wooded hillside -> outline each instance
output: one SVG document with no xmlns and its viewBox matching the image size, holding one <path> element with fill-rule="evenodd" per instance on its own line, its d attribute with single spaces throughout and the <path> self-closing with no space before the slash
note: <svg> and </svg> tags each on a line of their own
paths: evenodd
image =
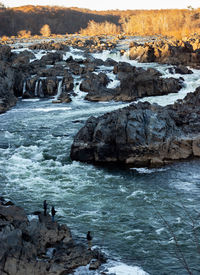
<svg viewBox="0 0 200 275">
<path fill-rule="evenodd" d="M 31 5 L 15 8 L 8 8 L 0 7 L 0 36 L 6 36 L 17 35 L 22 30 L 28 31 L 33 35 L 39 35 L 42 27 L 46 24 L 49 26 L 52 34 L 70 34 L 80 32 L 85 35 L 124 33 L 128 35 L 165 35 L 174 36 L 178 38 L 195 33 L 200 33 L 200 9 L 164 10 L 132 10 L 122 11 L 118 10 L 104 11 L 94 11 L 86 9 L 43 6 L 29 6 Z"/>
<path fill-rule="evenodd" d="M 7 36 L 16 35 L 20 30 L 24 30 L 31 31 L 31 35 L 40 34 L 41 27 L 45 24 L 49 25 L 52 33 L 56 34 L 60 34 L 73 33 L 78 32 L 82 28 L 86 28 L 90 20 L 94 20 L 96 22 L 101 22 L 108 21 L 117 24 L 120 18 L 118 15 L 109 14 L 109 13 L 102 14 L 99 12 L 93 12 L 89 10 L 84 9 L 70 8 L 52 7 L 44 6 L 26 6 L 18 8 L 4 8 L 0 9 L 0 36 L 6 35 Z"/>
</svg>

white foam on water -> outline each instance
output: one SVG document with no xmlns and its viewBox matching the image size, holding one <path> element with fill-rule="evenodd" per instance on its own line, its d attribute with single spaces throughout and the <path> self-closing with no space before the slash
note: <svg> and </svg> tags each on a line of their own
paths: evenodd
<svg viewBox="0 0 200 275">
<path fill-rule="evenodd" d="M 102 61 L 106 61 L 106 59 L 110 58 L 118 62 L 122 61 L 127 62 L 129 61 L 129 58 L 125 55 L 121 55 L 119 51 L 117 52 L 112 52 L 108 50 L 106 50 L 101 53 L 96 53 L 92 54 L 93 57 L 99 59 L 104 60 Z"/>
<path fill-rule="evenodd" d="M 83 55 L 84 51 L 82 51 L 82 50 L 71 47 L 70 46 L 70 51 L 65 53 L 64 55 L 63 53 L 63 60 L 67 60 L 70 56 L 74 59 L 79 59 L 84 60 L 85 58 Z"/>
<path fill-rule="evenodd" d="M 70 110 L 73 108 L 69 107 L 50 107 L 46 108 L 41 108 L 27 109 L 31 112 L 46 112 L 59 111 L 63 111 Z"/>
<path fill-rule="evenodd" d="M 93 108 L 91 108 L 91 104 L 87 102 L 85 102 L 85 105 L 89 104 L 87 105 L 89 106 L 88 108 L 80 109 L 73 110 L 73 112 L 68 112 L 67 115 L 68 119 L 70 117 L 77 117 L 81 118 L 85 115 L 88 115 L 88 117 L 91 115 L 96 115 L 102 113 L 104 113 L 120 109 L 121 108 L 126 107 L 130 104 L 129 103 L 125 103 L 119 102 L 120 103 L 113 102 L 109 102 L 109 104 L 107 104 L 104 102 L 100 103 L 98 108 L 96 104 Z M 78 105 L 76 101 L 73 103 L 72 101 L 72 104 Z"/>
<path fill-rule="evenodd" d="M 65 52 L 67 53 L 63 54 L 63 59 L 64 61 L 67 60 L 70 56 L 74 57 L 73 56 L 71 52 Z"/>
<path fill-rule="evenodd" d="M 84 99 L 87 94 L 87 93 L 80 90 L 80 85 L 82 80 L 75 78 L 76 82 L 74 89 L 74 94 L 75 92 L 76 96 L 72 97 L 72 103 L 75 105 L 81 105 L 81 106 L 86 103 L 88 102 L 84 101 Z"/>
<path fill-rule="evenodd" d="M 165 232 L 165 228 L 162 227 L 162 228 L 157 229 L 156 232 L 159 236 L 164 230 Z"/>
<path fill-rule="evenodd" d="M 57 89 L 57 93 L 55 97 L 55 100 L 58 100 L 62 93 L 62 86 L 63 78 L 60 79 L 59 77 L 59 81 Z"/>
<path fill-rule="evenodd" d="M 85 266 L 82 266 L 77 268 L 73 274 L 76 275 L 81 275 L 94 274 L 93 272 L 89 270 L 89 265 Z M 95 272 L 95 274 L 98 274 L 98 273 Z"/>
<path fill-rule="evenodd" d="M 168 241 L 168 244 L 175 244 L 175 241 L 173 237 L 169 239 L 171 240 Z"/>
<path fill-rule="evenodd" d="M 119 188 L 120 192 L 125 193 L 127 192 L 127 190 L 124 186 L 120 185 Z"/>
<path fill-rule="evenodd" d="M 37 146 L 36 145 L 32 145 L 27 147 L 21 146 L 20 147 L 16 149 L 15 154 L 11 156 L 10 160 L 12 160 L 17 163 L 20 159 L 19 165 L 23 163 L 24 162 L 27 166 L 27 164 L 32 162 L 33 161 L 39 161 L 43 160 L 43 157 L 41 149 Z"/>
<path fill-rule="evenodd" d="M 32 62 L 36 60 L 42 60 L 40 59 L 48 53 L 46 50 L 38 50 L 40 51 L 36 50 L 38 51 L 32 51 L 35 56 L 35 58 L 31 59 L 30 62 Z M 52 51 L 50 52 L 54 52 L 56 51 Z"/>
<path fill-rule="evenodd" d="M 28 221 L 30 222 L 34 220 L 39 220 L 39 219 L 38 215 L 27 215 Z"/>
<path fill-rule="evenodd" d="M 93 271 L 89 270 L 89 264 L 86 266 L 82 266 L 76 269 L 74 273 L 74 275 L 87 275 L 85 274 L 91 275 L 89 274 L 98 275 L 103 274 L 110 275 L 149 275 L 149 273 L 145 272 L 141 267 L 135 266 L 131 266 L 121 262 L 113 261 L 109 261 L 105 266 L 104 264 L 101 268 L 101 271 L 95 270 L 97 271 Z M 102 268 L 106 269 L 105 270 L 104 269 L 102 274 L 102 269 Z"/>
<path fill-rule="evenodd" d="M 50 247 L 52 248 L 48 248 L 46 252 L 46 256 L 50 258 L 51 259 L 52 258 L 54 253 L 55 253 L 56 249 L 57 248 Z"/>
<path fill-rule="evenodd" d="M 11 49 L 11 52 L 18 53 L 22 52 L 26 50 L 30 52 L 32 52 L 30 49 L 25 47 L 26 48 L 23 48 Z"/>
<path fill-rule="evenodd" d="M 41 100 L 39 98 L 35 98 L 33 99 L 22 99 L 22 101 L 27 102 L 36 102 Z"/>
<path fill-rule="evenodd" d="M 84 50 L 83 50 L 76 48 L 72 48 L 74 47 L 70 46 L 70 51 L 74 53 L 80 54 L 84 53 Z"/>
<path fill-rule="evenodd" d="M 125 275 L 148 275 L 148 273 L 144 271 L 141 267 L 135 266 L 130 266 L 124 263 L 117 262 L 115 263 L 111 263 L 115 265 L 113 266 L 108 268 L 108 272 L 106 272 L 106 274 Z"/>
<path fill-rule="evenodd" d="M 107 88 L 113 89 L 119 86 L 120 84 L 120 80 L 117 79 L 117 75 L 113 73 L 113 66 L 106 66 L 102 65 L 101 67 L 100 65 L 96 72 L 93 73 L 99 74 L 97 73 L 101 72 L 105 73 L 110 80 L 110 81 L 107 86 Z"/>
<path fill-rule="evenodd" d="M 140 233 L 144 231 L 140 229 L 139 229 L 134 229 L 133 232 L 138 233 Z"/>
<path fill-rule="evenodd" d="M 117 75 L 116 75 L 111 72 L 109 73 L 107 73 L 108 78 L 111 80 L 108 84 L 107 87 L 108 88 L 112 89 L 117 88 L 120 84 L 120 80 L 117 79 Z"/>
<path fill-rule="evenodd" d="M 175 187 L 180 190 L 185 190 L 183 191 L 192 192 L 190 191 L 194 192 L 199 190 L 198 186 L 193 182 L 183 181 L 179 182 L 181 181 L 177 181 L 174 183 L 174 187 Z"/>
<path fill-rule="evenodd" d="M 161 172 L 166 171 L 170 168 L 166 167 L 164 168 L 130 168 L 130 170 L 136 170 L 138 173 L 143 174 L 149 174 L 157 172 Z"/>
<path fill-rule="evenodd" d="M 128 196 L 127 195 L 127 199 L 132 198 L 134 198 L 141 195 L 145 195 L 147 193 L 142 190 L 137 190 L 133 192 L 132 193 L 132 194 Z"/>
<path fill-rule="evenodd" d="M 27 51 L 28 51 L 34 54 L 35 56 L 35 58 L 31 59 L 30 58 L 30 62 L 37 60 L 39 60 L 45 55 L 48 53 L 46 50 L 32 50 L 28 48 L 25 47 L 25 48 L 12 49 L 11 51 L 16 53 L 20 53 L 26 50 Z M 55 50 L 53 50 L 50 52 L 55 52 Z"/>
<path fill-rule="evenodd" d="M 4 134 L 5 138 L 10 139 L 8 138 L 13 138 L 14 136 L 14 134 L 9 132 L 10 131 L 5 131 Z"/>
</svg>

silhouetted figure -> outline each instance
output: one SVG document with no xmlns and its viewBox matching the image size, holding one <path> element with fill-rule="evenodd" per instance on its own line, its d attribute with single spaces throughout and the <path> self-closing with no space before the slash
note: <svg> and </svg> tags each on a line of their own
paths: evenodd
<svg viewBox="0 0 200 275">
<path fill-rule="evenodd" d="M 51 210 L 52 218 L 52 222 L 54 222 L 54 217 L 57 211 L 55 209 L 53 205 Z"/>
<path fill-rule="evenodd" d="M 88 250 L 91 250 L 92 244 L 92 238 L 91 233 L 89 230 L 86 237 L 87 238 L 88 246 Z"/>
<path fill-rule="evenodd" d="M 48 215 L 47 214 L 47 207 L 48 205 L 45 199 L 43 203 L 44 212 L 44 216 Z"/>
</svg>

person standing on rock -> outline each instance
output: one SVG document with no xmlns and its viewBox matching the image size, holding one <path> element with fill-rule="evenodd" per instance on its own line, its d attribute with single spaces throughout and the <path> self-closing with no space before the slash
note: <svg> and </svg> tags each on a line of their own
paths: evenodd
<svg viewBox="0 0 200 275">
<path fill-rule="evenodd" d="M 51 210 L 52 218 L 52 222 L 54 222 L 54 218 L 57 211 L 55 209 L 53 205 Z"/>
<path fill-rule="evenodd" d="M 47 207 L 48 205 L 45 199 L 43 203 L 44 212 L 44 216 L 48 215 L 47 214 Z"/>
<path fill-rule="evenodd" d="M 92 238 L 91 233 L 89 230 L 86 237 L 87 238 L 88 246 L 88 250 L 91 250 L 92 244 Z"/>
</svg>

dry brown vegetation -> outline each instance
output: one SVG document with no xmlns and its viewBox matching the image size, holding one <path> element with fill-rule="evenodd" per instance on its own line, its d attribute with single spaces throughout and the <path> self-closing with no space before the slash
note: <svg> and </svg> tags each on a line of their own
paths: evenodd
<svg viewBox="0 0 200 275">
<path fill-rule="evenodd" d="M 21 38 L 30 38 L 31 36 L 31 32 L 26 30 L 22 30 L 18 32 L 18 37 Z"/>
<path fill-rule="evenodd" d="M 194 33 L 198 33 L 200 30 L 200 10 L 152 10 L 150 11 L 137 11 L 135 14 L 128 17 L 121 17 L 120 21 L 122 28 L 123 32 L 129 35 L 158 35 L 173 36 L 177 38 L 181 38 L 185 36 L 190 35 Z"/>
<path fill-rule="evenodd" d="M 120 26 L 117 26 L 116 24 L 108 22 L 107 21 L 102 23 L 96 23 L 96 22 L 92 20 L 91 22 L 90 20 L 86 29 L 81 29 L 80 34 L 83 35 L 115 35 L 119 34 L 121 30 L 120 31 Z"/>
<path fill-rule="evenodd" d="M 192 34 L 196 33 L 200 33 L 200 9 L 195 10 L 144 10 L 132 11 L 122 12 L 119 22 L 120 23 L 120 27 L 116 25 L 103 23 L 89 22 L 87 29 L 82 29 L 80 33 L 86 35 L 103 34 L 115 34 L 121 32 L 127 35 L 142 35 L 140 36 L 156 35 L 171 36 L 179 39 Z"/>
<path fill-rule="evenodd" d="M 7 35 L 5 36 L 17 35 L 22 30 L 26 30 L 30 31 L 32 35 L 38 35 L 43 25 L 49 25 L 52 34 L 66 34 L 79 33 L 83 35 L 94 35 L 111 34 L 115 35 L 121 33 L 128 35 L 156 35 L 173 36 L 177 38 L 181 38 L 185 36 L 200 32 L 200 9 L 166 10 L 132 10 L 122 11 L 118 10 L 106 11 L 94 11 L 86 9 L 42 6 L 24 6 L 24 7 L 0 9 L 0 36 Z"/>
</svg>

